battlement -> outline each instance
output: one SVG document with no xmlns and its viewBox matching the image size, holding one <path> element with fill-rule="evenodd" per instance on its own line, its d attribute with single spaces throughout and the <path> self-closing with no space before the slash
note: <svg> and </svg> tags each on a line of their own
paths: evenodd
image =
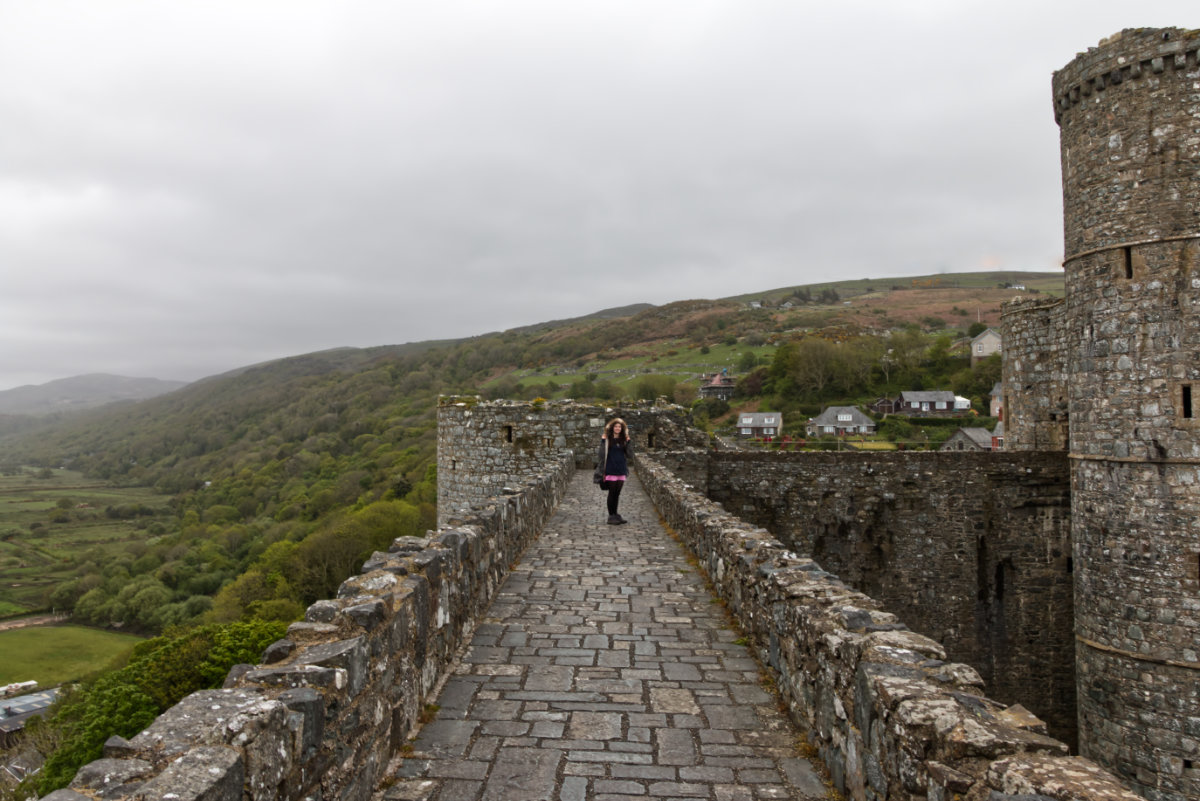
<svg viewBox="0 0 1200 801">
<path fill-rule="evenodd" d="M 1162 74 L 1168 70 L 1186 70 L 1189 63 L 1195 68 L 1200 48 L 1200 31 L 1175 28 L 1148 29 L 1142 28 L 1125 30 L 1103 40 L 1096 46 L 1080 54 L 1068 65 L 1053 74 L 1053 90 L 1055 121 L 1062 126 L 1065 114 L 1094 94 L 1124 83 Z M 1149 81 L 1142 86 L 1153 86 Z"/>
<path fill-rule="evenodd" d="M 1069 282 L 1076 272 L 1086 275 L 1096 261 L 1127 274 L 1135 272 L 1138 253 L 1159 244 L 1173 243 L 1200 235 L 1200 123 L 1200 31 L 1167 28 L 1127 30 L 1082 54 L 1053 75 L 1052 86 L 1055 118 L 1060 126 L 1064 216 L 1064 264 Z"/>
</svg>

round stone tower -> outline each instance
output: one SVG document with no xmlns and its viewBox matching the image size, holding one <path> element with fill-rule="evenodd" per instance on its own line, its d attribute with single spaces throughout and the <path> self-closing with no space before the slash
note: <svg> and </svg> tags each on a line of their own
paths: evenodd
<svg viewBox="0 0 1200 801">
<path fill-rule="evenodd" d="M 1197 63 L 1200 30 L 1128 29 L 1080 55 L 1053 76 L 1054 111 L 1061 130 L 1066 280 L 1065 337 L 1072 497 L 1080 752 L 1118 773 L 1149 799 L 1200 799 L 1200 68 Z"/>
</svg>

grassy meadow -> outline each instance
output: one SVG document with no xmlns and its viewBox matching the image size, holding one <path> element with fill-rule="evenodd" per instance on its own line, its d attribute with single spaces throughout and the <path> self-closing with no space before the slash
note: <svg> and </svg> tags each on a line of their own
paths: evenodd
<svg viewBox="0 0 1200 801">
<path fill-rule="evenodd" d="M 93 672 L 108 667 L 113 660 L 140 640 L 138 636 L 77 626 L 54 625 L 16 629 L 0 632 L 0 685 L 20 681 L 37 680 L 41 689 L 77 680 Z"/>
<path fill-rule="evenodd" d="M 47 594 L 60 582 L 74 575 L 77 567 L 89 561 L 107 565 L 115 552 L 154 535 L 147 528 L 154 515 L 145 513 L 123 520 L 112 510 L 141 508 L 145 512 L 164 512 L 169 498 L 144 488 L 115 488 L 67 470 L 37 471 L 27 467 L 17 475 L 0 475 L 0 618 L 47 609 Z"/>
</svg>

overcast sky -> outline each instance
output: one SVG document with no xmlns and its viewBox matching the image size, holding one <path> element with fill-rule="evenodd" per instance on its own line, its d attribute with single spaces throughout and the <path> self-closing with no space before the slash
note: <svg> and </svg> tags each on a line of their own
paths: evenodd
<svg viewBox="0 0 1200 801">
<path fill-rule="evenodd" d="M 1059 270 L 1062 248 L 1058 135 L 1051 108 L 1050 73 L 1125 26 L 1200 27 L 1197 0 L 1116 1 L 690 0 L 424 0 L 417 2 L 0 0 L 0 389 L 93 372 L 190 380 L 265 360 L 326 349 L 467 336 L 634 303 L 718 297 L 827 280 L 996 269 Z"/>
</svg>

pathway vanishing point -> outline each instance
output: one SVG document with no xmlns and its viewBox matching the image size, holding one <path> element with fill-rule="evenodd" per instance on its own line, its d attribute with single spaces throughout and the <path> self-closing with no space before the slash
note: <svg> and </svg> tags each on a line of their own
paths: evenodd
<svg viewBox="0 0 1200 801">
<path fill-rule="evenodd" d="M 436 719 L 424 726 L 376 801 L 757 801 L 761 799 L 824 799 L 828 793 L 811 762 L 798 755 L 798 731 L 780 711 L 755 662 L 679 544 L 669 537 L 635 475 L 620 499 L 627 525 L 608 526 L 603 494 L 592 485 L 590 471 L 579 471 L 546 528 L 503 585 L 459 665 L 440 691 Z"/>
</svg>

